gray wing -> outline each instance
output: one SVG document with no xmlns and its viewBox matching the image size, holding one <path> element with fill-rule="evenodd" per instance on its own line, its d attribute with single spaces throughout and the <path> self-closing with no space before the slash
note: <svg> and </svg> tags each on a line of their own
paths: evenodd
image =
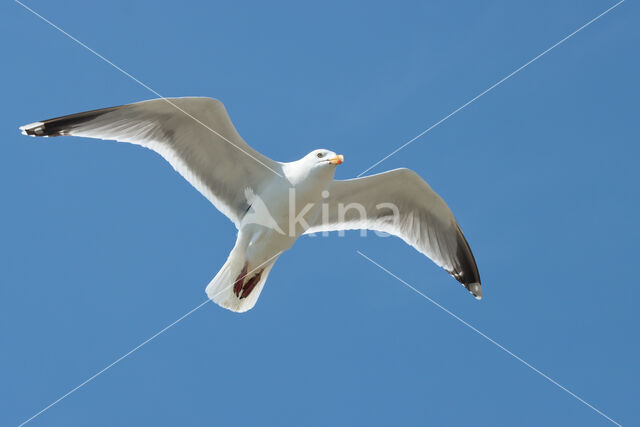
<svg viewBox="0 0 640 427">
<path fill-rule="evenodd" d="M 452 212 L 440 196 L 432 190 L 428 184 L 413 171 L 406 169 L 397 169 L 375 175 L 343 181 L 333 181 L 329 189 L 329 195 L 327 199 L 329 215 L 325 220 L 318 218 L 316 223 L 311 225 L 307 233 L 342 230 L 363 229 L 385 232 L 399 237 L 442 267 L 467 288 L 477 299 L 481 298 L 481 282 L 476 262 L 469 246 Z"/>
<path fill-rule="evenodd" d="M 247 187 L 257 194 L 265 183 L 282 173 L 281 164 L 270 159 L 251 148 L 237 133 L 222 103 L 216 99 L 201 97 L 157 99 L 70 115 L 25 125 L 20 128 L 25 135 L 48 137 L 67 135 L 113 140 L 141 145 L 158 153 L 180 174 L 238 226 L 241 218 L 249 206 L 244 195 Z"/>
</svg>

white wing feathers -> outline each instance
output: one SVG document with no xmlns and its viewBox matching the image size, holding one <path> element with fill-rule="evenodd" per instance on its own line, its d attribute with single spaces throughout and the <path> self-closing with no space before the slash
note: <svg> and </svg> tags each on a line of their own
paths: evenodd
<svg viewBox="0 0 640 427">
<path fill-rule="evenodd" d="M 250 147 L 237 133 L 222 103 L 212 98 L 187 97 L 157 99 L 70 115 L 25 125 L 20 128 L 26 135 L 47 137 L 71 135 L 133 143 L 155 150 L 179 173 L 238 226 L 249 205 L 245 195 L 249 189 L 253 194 L 260 194 L 265 186 L 278 175 L 283 175 L 282 164 L 267 158 Z M 365 229 L 385 232 L 399 237 L 445 269 L 479 299 L 481 295 L 480 277 L 472 252 L 452 213 L 444 201 L 415 173 L 407 169 L 399 169 L 358 179 L 332 182 L 329 188 L 329 218 L 311 226 L 307 233 L 338 230 Z"/>
<path fill-rule="evenodd" d="M 251 148 L 237 133 L 222 102 L 211 98 L 195 97 L 157 99 L 70 115 L 25 125 L 20 128 L 24 134 L 34 136 L 50 136 L 71 135 L 133 143 L 157 151 L 179 173 L 238 226 L 241 218 L 249 206 L 244 195 L 247 188 L 258 194 L 263 184 L 281 172 L 281 164 L 270 159 Z"/>
<path fill-rule="evenodd" d="M 475 260 L 467 242 L 451 211 L 441 197 L 431 189 L 429 185 L 414 172 L 408 169 L 398 169 L 366 177 L 342 181 L 333 181 L 329 189 L 329 219 L 323 224 L 320 217 L 317 224 L 313 224 L 307 233 L 342 230 L 365 229 L 385 232 L 399 237 L 445 269 L 461 283 L 477 298 L 481 298 L 481 283 Z M 357 206 L 364 207 L 364 216 Z M 395 216 L 392 206 L 398 208 Z"/>
</svg>

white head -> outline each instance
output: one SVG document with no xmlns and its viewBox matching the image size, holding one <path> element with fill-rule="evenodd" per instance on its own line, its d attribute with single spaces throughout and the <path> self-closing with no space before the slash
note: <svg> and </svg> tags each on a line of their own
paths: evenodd
<svg viewBox="0 0 640 427">
<path fill-rule="evenodd" d="M 299 182 L 304 181 L 311 177 L 315 180 L 321 180 L 320 181 L 333 179 L 337 165 L 343 163 L 344 157 L 326 149 L 316 149 L 297 161 L 285 164 L 284 170 L 288 180 L 292 182 Z"/>
<path fill-rule="evenodd" d="M 344 163 L 344 155 L 338 155 L 334 152 L 326 149 L 316 149 L 311 152 L 301 159 L 299 162 L 310 168 L 328 168 L 335 169 L 335 166 Z"/>
</svg>

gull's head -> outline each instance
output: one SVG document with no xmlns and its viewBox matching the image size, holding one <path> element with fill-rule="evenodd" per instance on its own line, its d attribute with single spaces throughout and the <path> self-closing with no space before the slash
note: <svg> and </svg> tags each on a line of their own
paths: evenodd
<svg viewBox="0 0 640 427">
<path fill-rule="evenodd" d="M 338 165 L 344 162 L 344 155 L 338 155 L 334 152 L 326 149 L 316 149 L 305 156 L 302 160 L 306 164 L 311 168 L 334 168 Z"/>
<path fill-rule="evenodd" d="M 338 155 L 334 152 L 326 149 L 316 149 L 300 159 L 296 161 L 284 164 L 284 171 L 288 179 L 292 182 L 299 182 L 311 179 L 315 182 L 333 179 L 336 170 L 336 166 L 344 162 L 344 156 Z"/>
</svg>

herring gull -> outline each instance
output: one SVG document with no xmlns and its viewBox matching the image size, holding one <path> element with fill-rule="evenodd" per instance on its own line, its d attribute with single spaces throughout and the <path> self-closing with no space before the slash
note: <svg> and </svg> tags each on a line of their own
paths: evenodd
<svg viewBox="0 0 640 427">
<path fill-rule="evenodd" d="M 360 229 L 386 233 L 397 236 L 428 257 L 466 287 L 477 299 L 481 299 L 481 282 L 473 254 L 453 214 L 441 197 L 416 173 L 408 169 L 397 169 L 356 179 L 334 180 L 336 166 L 343 162 L 344 157 L 326 149 L 317 149 L 294 162 L 279 162 L 262 155 L 247 144 L 236 131 L 222 102 L 204 97 L 179 98 L 164 98 L 79 113 L 37 122 L 20 127 L 23 134 L 39 137 L 50 137 L 68 135 L 132 143 L 148 148 L 160 154 L 179 173 L 235 224 L 238 230 L 236 242 L 225 263 L 206 288 L 207 295 L 216 303 L 235 312 L 245 312 L 254 306 L 273 266 L 282 252 L 288 250 L 301 235 L 320 232 Z"/>
</svg>

